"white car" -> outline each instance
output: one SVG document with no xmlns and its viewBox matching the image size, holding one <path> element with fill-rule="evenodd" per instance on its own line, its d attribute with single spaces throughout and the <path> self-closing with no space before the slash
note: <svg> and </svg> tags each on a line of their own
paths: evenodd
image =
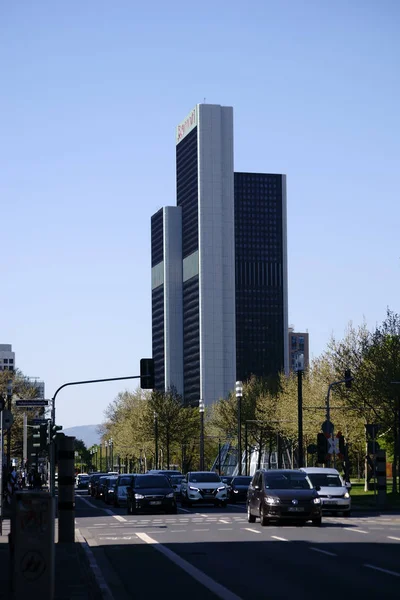
<svg viewBox="0 0 400 600">
<path fill-rule="evenodd" d="M 191 506 L 192 504 L 205 503 L 210 503 L 216 506 L 226 506 L 228 498 L 227 486 L 222 481 L 220 477 L 215 472 L 209 471 L 188 472 L 181 482 L 181 496 L 182 505 L 186 505 Z"/>
<path fill-rule="evenodd" d="M 337 470 L 333 468 L 311 467 L 303 467 L 300 470 L 306 473 L 321 499 L 323 512 L 341 512 L 346 516 L 351 516 L 351 499 L 349 491 L 351 484 L 346 484 Z"/>
</svg>

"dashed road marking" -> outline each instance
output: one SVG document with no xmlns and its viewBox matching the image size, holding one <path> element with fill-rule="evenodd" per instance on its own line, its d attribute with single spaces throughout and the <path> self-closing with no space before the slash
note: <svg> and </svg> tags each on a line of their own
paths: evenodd
<svg viewBox="0 0 400 600">
<path fill-rule="evenodd" d="M 222 523 L 228 524 L 231 522 L 229 521 L 224 519 L 220 519 L 219 522 Z"/>
<path fill-rule="evenodd" d="M 337 556 L 337 554 L 324 550 L 317 548 L 313 547 L 310 547 L 310 551 L 311 550 L 330 556 Z"/>
<path fill-rule="evenodd" d="M 289 541 L 288 539 L 277 536 L 271 536 L 272 539 L 275 539 L 279 541 L 285 541 L 285 542 Z"/>
<path fill-rule="evenodd" d="M 121 522 L 127 522 L 127 519 L 119 515 L 113 515 L 115 519 Z"/>
<path fill-rule="evenodd" d="M 259 534 L 262 532 L 251 528 L 242 528 L 245 530 L 255 533 Z"/>
<path fill-rule="evenodd" d="M 365 564 L 362 566 L 375 570 L 391 575 L 398 577 L 400 577 L 400 573 L 382 568 L 369 564 Z"/>
<path fill-rule="evenodd" d="M 349 528 L 347 529 L 345 530 L 347 531 L 354 532 L 358 533 L 367 534 L 370 532 L 361 529 L 355 528 Z"/>
<path fill-rule="evenodd" d="M 391 536 L 387 536 L 389 538 L 387 539 L 397 540 L 395 541 L 400 541 L 400 537 Z"/>
</svg>

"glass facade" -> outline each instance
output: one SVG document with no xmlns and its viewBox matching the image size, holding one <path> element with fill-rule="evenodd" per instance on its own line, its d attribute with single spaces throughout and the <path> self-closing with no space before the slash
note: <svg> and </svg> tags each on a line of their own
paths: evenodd
<svg viewBox="0 0 400 600">
<path fill-rule="evenodd" d="M 176 170 L 177 192 L 177 205 L 182 208 L 182 254 L 183 260 L 198 249 L 198 159 L 197 126 L 176 146 Z M 184 337 L 183 341 L 184 381 L 184 400 L 186 404 L 198 404 L 200 389 L 200 347 L 199 324 L 199 279 L 197 275 L 184 282 L 183 287 L 183 325 Z"/>
<path fill-rule="evenodd" d="M 197 126 L 176 146 L 176 170 L 177 192 L 177 206 L 182 206 L 182 246 L 183 258 L 185 258 L 198 249 L 198 159 L 197 136 Z"/>
<path fill-rule="evenodd" d="M 164 285 L 161 285 L 152 290 L 152 353 L 154 361 L 155 373 L 155 389 L 162 391 L 164 390 L 165 377 L 164 352 Z M 151 217 L 151 263 L 153 267 L 163 261 L 163 210 L 161 209 Z"/>
<path fill-rule="evenodd" d="M 236 290 L 236 357 L 237 379 L 246 380 L 253 374 L 259 377 L 276 376 L 284 367 L 284 336 L 288 334 L 284 329 L 284 290 L 283 255 L 284 251 L 283 222 L 282 175 L 269 174 L 235 173 L 235 268 Z"/>
</svg>

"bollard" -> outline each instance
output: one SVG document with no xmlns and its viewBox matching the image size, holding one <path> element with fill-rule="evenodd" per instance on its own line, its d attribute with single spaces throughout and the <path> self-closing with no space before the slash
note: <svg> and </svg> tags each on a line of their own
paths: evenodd
<svg viewBox="0 0 400 600">
<path fill-rule="evenodd" d="M 37 492 L 16 492 L 14 496 L 14 508 L 11 523 L 10 546 L 10 555 L 12 572 L 12 591 L 14 600 L 25 600 L 29 597 L 44 600 L 54 600 L 54 500 L 48 492 Z"/>
<path fill-rule="evenodd" d="M 75 482 L 74 459 L 74 445 L 75 437 L 67 436 L 60 436 L 57 441 L 58 455 L 58 542 L 65 543 L 73 543 L 75 540 Z"/>
</svg>

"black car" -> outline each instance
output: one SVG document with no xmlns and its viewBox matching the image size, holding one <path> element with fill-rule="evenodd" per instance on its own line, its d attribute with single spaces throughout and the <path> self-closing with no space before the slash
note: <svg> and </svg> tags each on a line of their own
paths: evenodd
<svg viewBox="0 0 400 600">
<path fill-rule="evenodd" d="M 257 471 L 254 475 L 248 490 L 247 505 L 248 522 L 254 523 L 258 516 L 263 527 L 273 520 L 289 520 L 296 521 L 302 524 L 310 520 L 317 526 L 321 526 L 322 520 L 321 501 L 316 490 L 305 473 L 299 470 L 267 470 L 263 469 Z"/>
<path fill-rule="evenodd" d="M 89 492 L 92 497 L 96 497 L 96 488 L 98 481 L 100 477 L 106 475 L 106 473 L 101 472 L 97 472 L 90 475 L 89 484 Z"/>
<path fill-rule="evenodd" d="M 249 486 L 251 482 L 252 478 L 251 476 L 237 476 L 232 479 L 230 486 L 230 502 L 245 502 L 247 498 L 247 494 Z"/>
<path fill-rule="evenodd" d="M 127 514 L 136 514 L 140 512 L 152 512 L 157 511 L 173 514 L 177 514 L 177 505 L 174 490 L 169 479 L 166 476 L 157 474 L 141 474 L 133 476 L 131 485 L 127 489 Z"/>
<path fill-rule="evenodd" d="M 117 482 L 118 476 L 113 475 L 105 478 L 103 486 L 104 491 L 103 492 L 103 500 L 104 500 L 106 504 L 113 504 L 114 502 L 115 490 L 115 486 Z"/>
</svg>

